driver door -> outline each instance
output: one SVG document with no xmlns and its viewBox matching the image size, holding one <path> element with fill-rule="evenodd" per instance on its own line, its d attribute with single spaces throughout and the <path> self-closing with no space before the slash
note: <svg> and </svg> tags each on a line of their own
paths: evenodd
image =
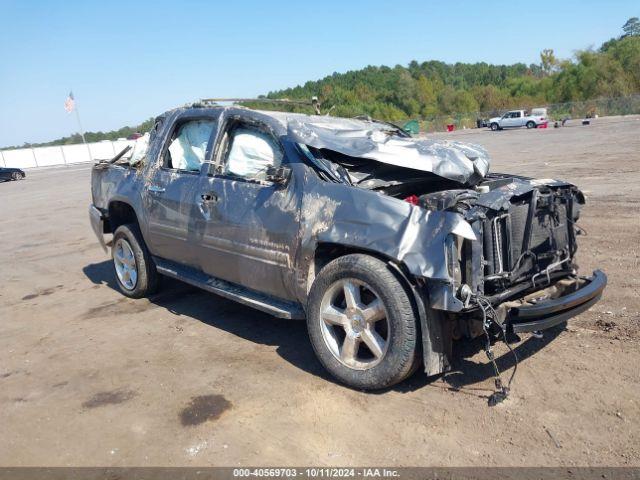
<svg viewBox="0 0 640 480">
<path fill-rule="evenodd" d="M 220 138 L 214 174 L 205 181 L 201 209 L 203 223 L 199 263 L 202 270 L 211 275 L 263 293 L 290 300 L 295 298 L 292 286 L 299 225 L 299 198 L 293 186 L 293 178 L 285 183 L 274 183 L 267 178 L 266 172 L 268 167 L 286 166 L 287 161 L 282 145 L 266 126 L 235 121 L 226 127 Z"/>
<path fill-rule="evenodd" d="M 503 118 L 502 126 L 503 128 L 507 128 L 514 127 L 515 125 L 515 120 L 514 115 L 515 117 L 515 112 L 508 112 Z"/>
<path fill-rule="evenodd" d="M 177 118 L 174 127 L 165 141 L 158 159 L 160 164 L 153 172 L 149 182 L 145 185 L 142 193 L 147 215 L 148 239 L 150 250 L 155 256 L 192 266 L 197 266 L 197 257 L 193 247 L 195 231 L 195 222 L 199 217 L 200 188 L 202 183 L 201 168 L 210 152 L 209 147 L 217 125 L 216 119 L 206 115 L 198 117 Z"/>
</svg>

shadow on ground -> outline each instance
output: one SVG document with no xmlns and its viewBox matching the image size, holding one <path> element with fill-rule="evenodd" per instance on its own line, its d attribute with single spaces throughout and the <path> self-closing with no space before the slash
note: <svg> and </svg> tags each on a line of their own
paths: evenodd
<svg viewBox="0 0 640 480">
<path fill-rule="evenodd" d="M 410 378 L 391 389 L 405 394 L 428 386 L 458 392 L 480 398 L 488 399 L 494 391 L 493 386 L 477 385 L 494 378 L 494 368 L 484 355 L 485 339 L 481 337 L 473 340 L 462 340 L 454 342 L 453 351 L 453 363 L 451 372 L 435 377 L 427 377 L 419 371 Z M 561 325 L 545 331 L 543 338 L 530 337 L 515 345 L 511 345 L 513 353 L 509 351 L 496 358 L 496 363 L 501 374 L 502 381 L 506 385 L 516 363 L 516 357 L 519 364 L 542 349 L 556 338 L 564 330 L 565 326 Z M 478 360 L 481 364 L 471 358 L 479 353 L 483 354 Z"/>
<path fill-rule="evenodd" d="M 316 358 L 308 338 L 305 321 L 280 319 L 167 277 L 161 277 L 160 292 L 147 299 L 152 303 L 166 309 L 174 315 L 188 317 L 226 331 L 251 342 L 276 347 L 276 352 L 284 359 L 300 369 L 329 381 L 334 382 Z M 453 367 L 451 372 L 439 377 L 427 377 L 419 371 L 401 384 L 375 393 L 384 393 L 391 390 L 402 393 L 412 392 L 428 385 L 464 393 L 487 399 L 492 392 L 489 388 L 471 387 L 494 376 L 493 366 L 484 358 L 480 364 L 470 359 L 484 349 L 484 338 L 478 338 L 472 341 L 466 340 L 455 342 L 453 352 Z M 522 362 L 543 348 L 557 337 L 564 329 L 564 324 L 546 331 L 542 339 L 531 337 L 512 347 L 518 362 Z M 85 266 L 82 271 L 93 284 L 107 286 L 119 292 L 115 279 L 111 260 Z M 507 381 L 516 362 L 510 351 L 495 359 L 499 369 L 503 374 L 503 381 Z"/>
<path fill-rule="evenodd" d="M 280 319 L 232 301 L 204 291 L 173 279 L 161 276 L 160 292 L 147 299 L 152 303 L 163 308 L 177 316 L 188 317 L 226 331 L 251 342 L 276 347 L 276 352 L 284 359 L 302 370 L 325 379 L 331 380 L 315 356 L 308 338 L 305 321 Z M 111 260 L 85 266 L 82 271 L 90 281 L 97 285 L 105 285 L 119 292 L 115 279 Z"/>
</svg>

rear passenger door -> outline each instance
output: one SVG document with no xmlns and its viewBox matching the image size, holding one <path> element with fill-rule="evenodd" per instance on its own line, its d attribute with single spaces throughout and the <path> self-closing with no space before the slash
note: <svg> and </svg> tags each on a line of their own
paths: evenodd
<svg viewBox="0 0 640 480">
<path fill-rule="evenodd" d="M 282 145 L 266 125 L 248 124 L 236 120 L 227 125 L 219 137 L 220 141 L 217 147 L 214 171 L 205 183 L 201 212 L 203 216 L 203 235 L 200 242 L 200 265 L 203 271 L 213 276 L 277 297 L 290 300 L 295 298 L 291 287 L 294 274 L 293 259 L 296 252 L 299 223 L 299 198 L 294 188 L 292 179 L 284 183 L 274 183 L 267 178 L 267 167 L 287 166 L 287 159 Z"/>
<path fill-rule="evenodd" d="M 217 125 L 216 118 L 202 114 L 202 116 L 184 116 L 176 120 L 172 129 L 169 133 L 158 156 L 158 162 L 142 192 L 147 218 L 148 244 L 153 255 L 192 266 L 197 266 L 197 255 L 193 247 L 195 222 L 198 218 L 197 214 L 199 207 L 202 167 L 211 154 L 210 144 Z"/>
</svg>

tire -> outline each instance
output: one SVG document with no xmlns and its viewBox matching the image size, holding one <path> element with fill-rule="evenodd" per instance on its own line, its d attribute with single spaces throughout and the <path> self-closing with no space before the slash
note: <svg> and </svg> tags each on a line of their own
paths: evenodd
<svg viewBox="0 0 640 480">
<path fill-rule="evenodd" d="M 22 180 L 20 179 L 24 178 L 24 174 L 23 174 L 19 172 L 12 172 L 11 177 L 13 181 Z"/>
<path fill-rule="evenodd" d="M 151 295 L 157 291 L 158 281 L 158 274 L 154 263 L 143 240 L 139 228 L 135 223 L 118 226 L 113 236 L 112 257 L 115 278 L 121 293 L 130 298 L 141 298 Z"/>
<path fill-rule="evenodd" d="M 526 123 L 526 127 L 527 129 L 531 129 L 536 128 L 536 126 L 535 122 L 531 121 L 530 121 Z"/>
<path fill-rule="evenodd" d="M 494 122 L 494 123 L 491 124 L 490 127 L 492 131 L 498 131 L 500 128 L 498 124 Z"/>
<path fill-rule="evenodd" d="M 420 344 L 416 316 L 409 294 L 392 269 L 379 259 L 364 254 L 350 254 L 332 261 L 321 270 L 313 283 L 309 296 L 307 308 L 307 327 L 311 343 L 318 359 L 331 375 L 343 384 L 357 389 L 368 390 L 387 388 L 403 380 L 414 372 L 419 363 Z M 346 295 L 347 290 L 355 293 L 357 308 L 351 307 Z"/>
</svg>

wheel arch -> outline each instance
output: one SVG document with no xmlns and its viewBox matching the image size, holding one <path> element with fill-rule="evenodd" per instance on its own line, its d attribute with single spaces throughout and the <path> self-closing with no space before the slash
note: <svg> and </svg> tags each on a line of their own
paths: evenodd
<svg viewBox="0 0 640 480">
<path fill-rule="evenodd" d="M 393 264 L 399 271 L 404 271 L 406 276 L 410 276 L 409 271 L 405 264 L 381 252 L 367 249 L 362 247 L 352 245 L 329 242 L 318 242 L 314 252 L 314 257 L 309 267 L 308 285 L 306 290 L 309 290 L 318 272 L 326 265 L 330 262 L 340 257 L 351 254 L 365 254 L 379 259 L 387 263 Z"/>
<path fill-rule="evenodd" d="M 309 268 L 307 292 L 309 291 L 318 272 L 330 262 L 340 257 L 351 254 L 363 254 L 371 256 L 385 262 L 406 290 L 411 302 L 418 321 L 419 334 L 421 339 L 421 352 L 425 374 L 429 376 L 437 375 L 446 371 L 450 368 L 452 343 L 449 325 L 444 313 L 430 308 L 428 297 L 424 288 L 410 272 L 406 264 L 383 253 L 355 246 L 326 242 L 319 242 L 316 247 L 314 257 Z"/>
<path fill-rule="evenodd" d="M 107 215 L 105 223 L 105 233 L 114 233 L 119 226 L 126 224 L 133 223 L 140 227 L 137 213 L 130 203 L 120 200 L 113 200 L 109 202 L 107 209 Z"/>
</svg>

